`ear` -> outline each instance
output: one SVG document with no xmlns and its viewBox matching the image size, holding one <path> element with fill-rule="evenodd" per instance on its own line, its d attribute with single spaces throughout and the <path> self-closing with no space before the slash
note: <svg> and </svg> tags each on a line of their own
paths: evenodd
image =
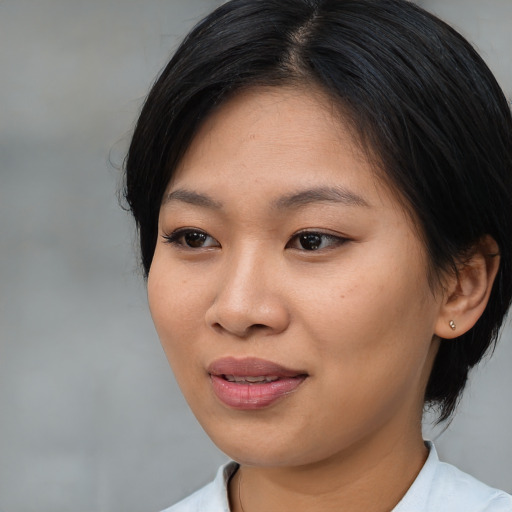
<svg viewBox="0 0 512 512">
<path fill-rule="evenodd" d="M 469 258 L 462 262 L 456 275 L 451 276 L 448 281 L 448 285 L 445 289 L 445 298 L 436 323 L 435 334 L 441 338 L 452 339 L 460 336 L 472 328 L 485 310 L 499 266 L 500 259 L 498 245 L 491 236 L 486 235 L 474 246 Z"/>
</svg>

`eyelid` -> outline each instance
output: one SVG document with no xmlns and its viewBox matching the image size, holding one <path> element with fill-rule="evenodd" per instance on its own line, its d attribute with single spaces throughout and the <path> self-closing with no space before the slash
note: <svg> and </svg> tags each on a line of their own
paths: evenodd
<svg viewBox="0 0 512 512">
<path fill-rule="evenodd" d="M 193 251 L 204 250 L 220 247 L 220 243 L 212 236 L 209 233 L 202 229 L 191 227 L 183 227 L 175 230 L 168 234 L 165 233 L 161 235 L 164 240 L 164 243 L 175 246 L 180 249 Z M 216 245 L 207 245 L 199 247 L 193 247 L 186 244 L 180 241 L 180 239 L 190 233 L 204 234 L 208 238 L 216 242 Z"/>
<path fill-rule="evenodd" d="M 352 239 L 339 233 L 335 233 L 328 231 L 320 229 L 311 228 L 307 228 L 294 233 L 290 238 L 286 245 L 286 248 L 293 249 L 308 253 L 313 253 L 331 249 L 338 247 L 346 243 Z M 317 235 L 323 237 L 332 241 L 333 243 L 329 244 L 327 247 L 323 247 L 315 250 L 308 250 L 304 248 L 291 247 L 293 241 L 296 241 L 302 235 Z"/>
</svg>

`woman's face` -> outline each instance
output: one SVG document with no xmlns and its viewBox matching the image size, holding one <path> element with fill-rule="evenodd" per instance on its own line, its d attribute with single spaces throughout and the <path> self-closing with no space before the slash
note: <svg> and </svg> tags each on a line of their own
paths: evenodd
<svg viewBox="0 0 512 512">
<path fill-rule="evenodd" d="M 423 245 L 399 202 L 378 178 L 327 100 L 320 95 L 289 88 L 259 88 L 239 94 L 216 110 L 199 130 L 168 187 L 159 215 L 159 235 L 148 281 L 149 304 L 156 328 L 180 387 L 197 418 L 219 448 L 241 463 L 268 466 L 293 466 L 321 461 L 369 446 L 390 446 L 419 435 L 424 390 L 437 348 L 433 335 L 441 307 L 442 293 L 433 294 L 427 281 L 427 263 Z"/>
</svg>

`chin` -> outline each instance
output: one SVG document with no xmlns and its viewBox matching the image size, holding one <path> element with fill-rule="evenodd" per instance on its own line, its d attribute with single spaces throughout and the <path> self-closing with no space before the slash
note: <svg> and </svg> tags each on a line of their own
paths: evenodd
<svg viewBox="0 0 512 512">
<path fill-rule="evenodd" d="M 266 429 L 255 426 L 247 428 L 239 427 L 232 428 L 219 426 L 213 429 L 209 429 L 202 425 L 206 432 L 217 447 L 230 458 L 243 465 L 263 467 L 276 467 L 294 465 L 301 462 L 294 460 L 298 454 L 296 437 L 290 437 L 295 441 L 289 441 L 277 432 L 270 432 Z"/>
<path fill-rule="evenodd" d="M 324 454 L 316 442 L 312 442 L 313 446 L 308 449 L 307 445 L 298 441 L 304 436 L 291 433 L 284 434 L 274 427 L 270 433 L 264 429 L 251 436 L 250 429 L 242 429 L 235 432 L 227 430 L 212 432 L 206 431 L 210 438 L 218 448 L 230 458 L 243 465 L 262 467 L 295 467 L 315 463 L 331 456 L 330 445 Z"/>
</svg>

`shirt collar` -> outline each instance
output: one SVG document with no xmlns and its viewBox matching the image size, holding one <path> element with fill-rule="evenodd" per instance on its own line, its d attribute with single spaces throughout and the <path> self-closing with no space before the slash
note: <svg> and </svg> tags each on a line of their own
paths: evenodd
<svg viewBox="0 0 512 512">
<path fill-rule="evenodd" d="M 429 450 L 429 454 L 426 461 L 417 477 L 402 499 L 393 510 L 393 512 L 408 512 L 412 510 L 419 511 L 423 510 L 428 500 L 435 476 L 439 460 L 437 452 L 433 443 L 429 441 L 425 441 L 425 445 Z"/>
</svg>

